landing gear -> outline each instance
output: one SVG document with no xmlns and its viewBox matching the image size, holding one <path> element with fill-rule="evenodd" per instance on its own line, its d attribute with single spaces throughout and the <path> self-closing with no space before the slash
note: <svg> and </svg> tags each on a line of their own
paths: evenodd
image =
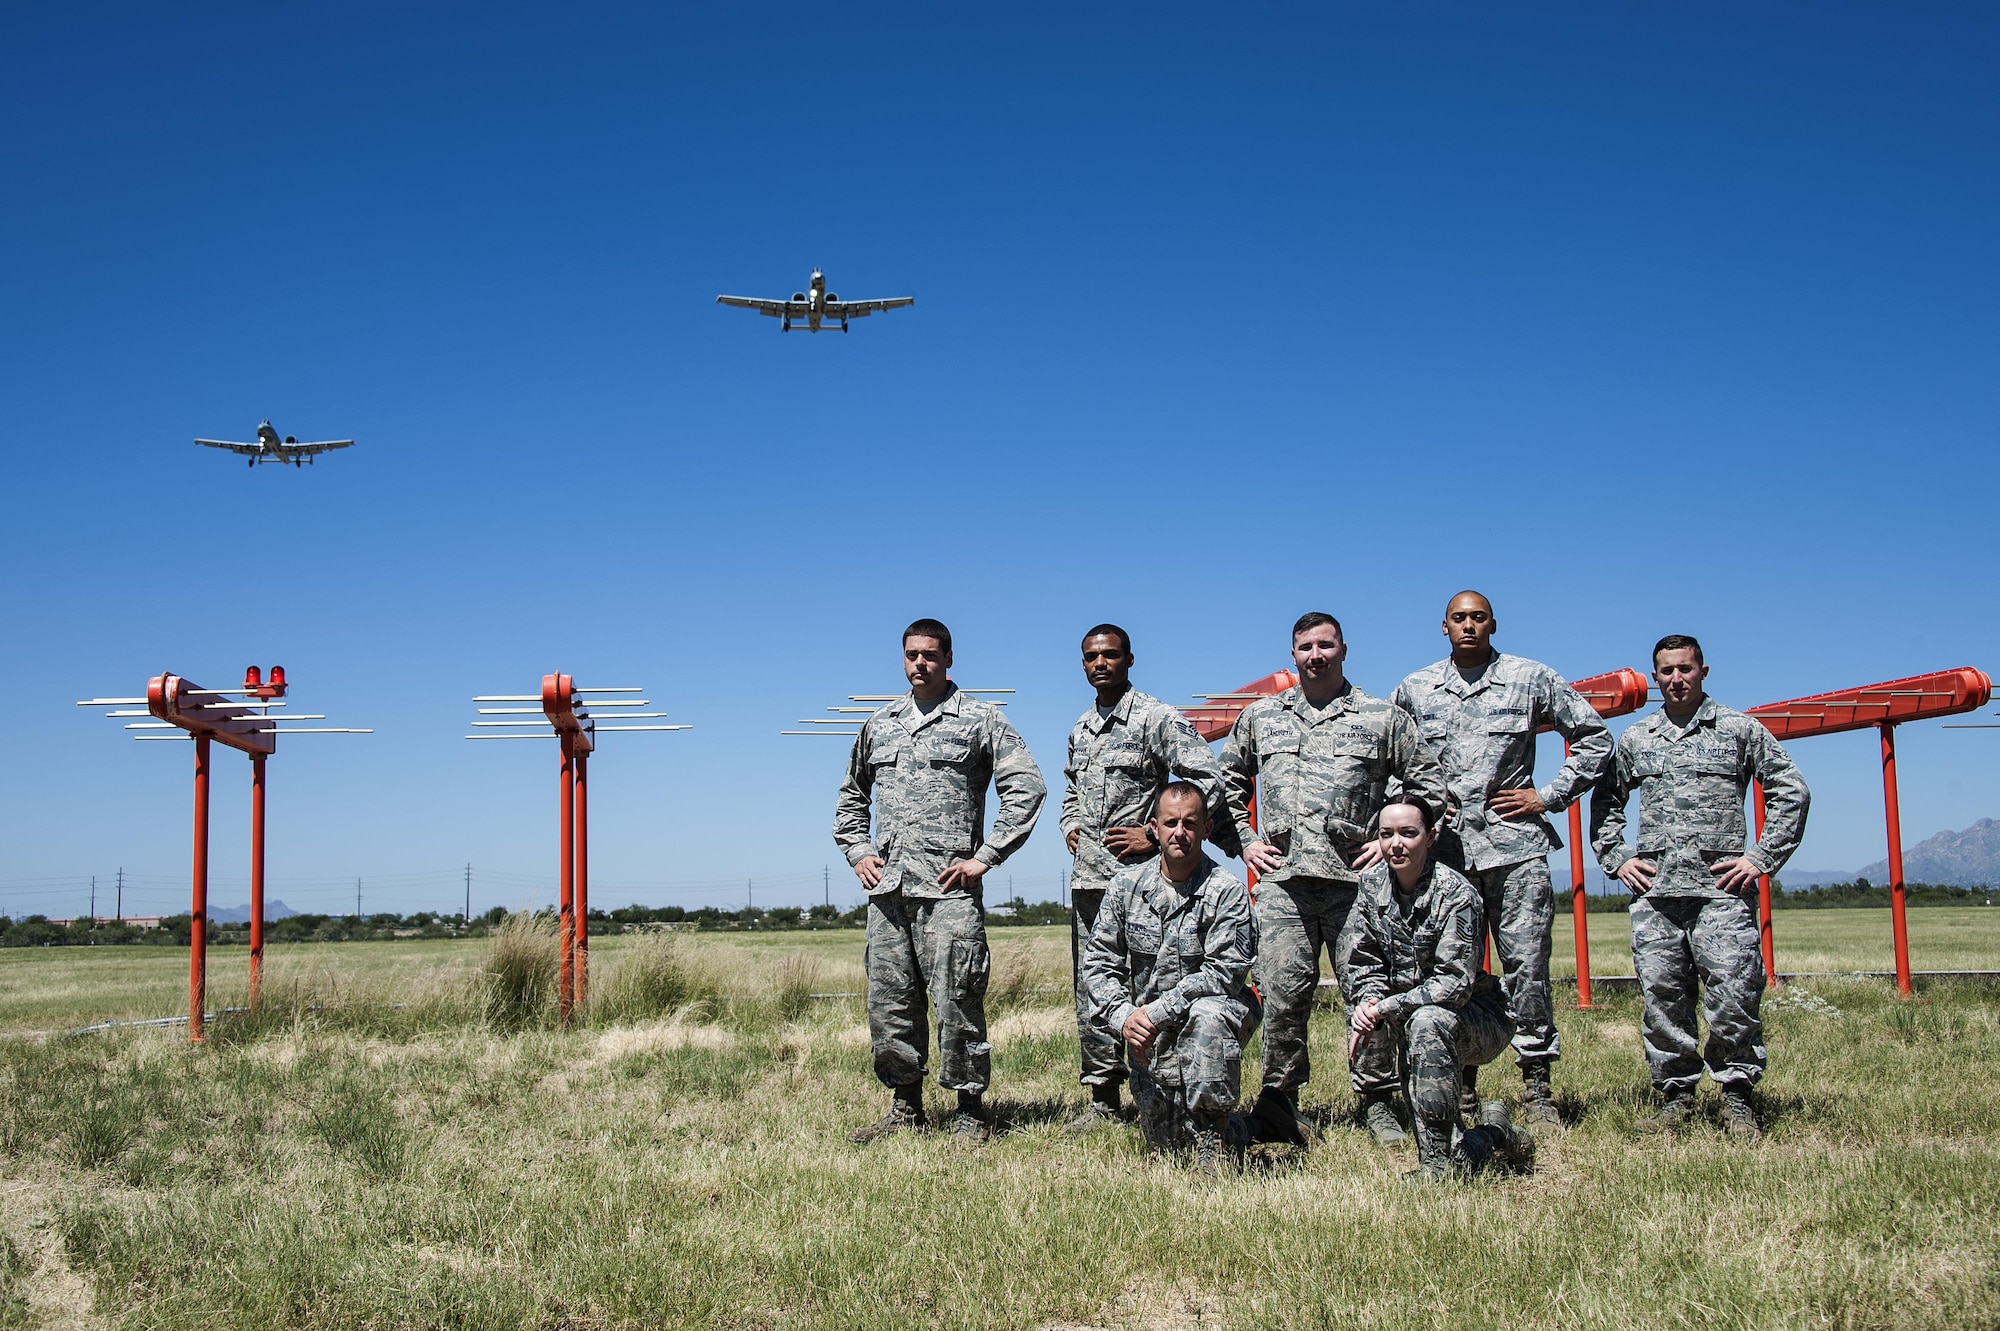
<svg viewBox="0 0 2000 1331">
<path fill-rule="evenodd" d="M 781 332 L 789 332 L 791 327 L 789 319 L 787 318 L 781 323 Z"/>
<path fill-rule="evenodd" d="M 254 456 L 246 459 L 246 465 L 254 469 L 256 463 L 256 459 Z"/>
</svg>

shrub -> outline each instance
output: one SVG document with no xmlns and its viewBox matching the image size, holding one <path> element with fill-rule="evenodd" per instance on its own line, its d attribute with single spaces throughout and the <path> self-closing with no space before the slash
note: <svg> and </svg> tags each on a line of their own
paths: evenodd
<svg viewBox="0 0 2000 1331">
<path fill-rule="evenodd" d="M 490 932 L 485 963 L 481 973 L 485 989 L 484 1010 L 488 1020 L 500 1026 L 518 1026 L 542 1016 L 551 1005 L 556 989 L 559 953 L 556 925 L 552 918 L 536 918 L 524 912 L 515 914 Z"/>
</svg>

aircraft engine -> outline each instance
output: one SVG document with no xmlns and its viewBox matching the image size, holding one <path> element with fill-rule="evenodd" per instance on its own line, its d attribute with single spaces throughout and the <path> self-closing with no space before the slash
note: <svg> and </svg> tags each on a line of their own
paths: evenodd
<svg viewBox="0 0 2000 1331">
<path fill-rule="evenodd" d="M 298 442 L 295 436 L 286 435 L 285 442 L 288 445 L 294 445 Z"/>
<path fill-rule="evenodd" d="M 837 294 L 829 292 L 824 299 L 829 303 L 838 303 L 840 299 Z"/>
<path fill-rule="evenodd" d="M 802 292 L 795 292 L 791 299 L 795 303 L 804 303 L 808 300 L 806 294 Z"/>
</svg>

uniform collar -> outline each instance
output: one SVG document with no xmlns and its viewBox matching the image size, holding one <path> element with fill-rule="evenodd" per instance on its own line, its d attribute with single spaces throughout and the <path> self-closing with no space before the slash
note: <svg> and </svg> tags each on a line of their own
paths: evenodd
<svg viewBox="0 0 2000 1331">
<path fill-rule="evenodd" d="M 914 735 L 932 721 L 941 716 L 958 716 L 960 712 L 961 693 L 955 683 L 949 683 L 948 690 L 937 706 L 926 715 L 918 706 L 912 692 L 905 694 L 890 706 L 896 711 L 896 718 L 906 731 Z"/>
<path fill-rule="evenodd" d="M 1684 733 L 1690 733 L 1703 726 L 1714 726 L 1719 713 L 1719 706 L 1711 695 L 1704 694 L 1703 700 L 1698 707 Z M 1661 709 L 1653 715 L 1655 731 L 1668 732 L 1680 728 L 1666 712 L 1663 704 Z"/>
<path fill-rule="evenodd" d="M 1174 884 L 1165 878 L 1162 860 L 1156 855 L 1149 863 L 1147 880 L 1148 894 L 1156 912 L 1165 917 L 1172 916 L 1199 897 L 1208 878 L 1217 866 L 1204 852 L 1194 872 L 1184 883 Z"/>
<path fill-rule="evenodd" d="M 1126 690 L 1108 714 L 1099 715 L 1095 702 L 1087 716 L 1087 722 L 1096 733 L 1102 733 L 1115 721 L 1129 724 L 1131 713 L 1139 690 L 1128 684 Z"/>
<path fill-rule="evenodd" d="M 1459 669 L 1452 658 L 1448 657 L 1441 663 L 1441 687 L 1461 697 L 1469 697 L 1492 684 L 1503 658 L 1502 652 L 1494 650 L 1476 678 L 1469 681 Z"/>
<path fill-rule="evenodd" d="M 1347 680 L 1341 693 L 1337 694 L 1323 711 L 1312 706 L 1305 697 L 1302 685 L 1294 685 L 1279 695 L 1281 704 L 1311 724 L 1341 715 L 1352 709 L 1355 686 L 1351 680 Z"/>
</svg>

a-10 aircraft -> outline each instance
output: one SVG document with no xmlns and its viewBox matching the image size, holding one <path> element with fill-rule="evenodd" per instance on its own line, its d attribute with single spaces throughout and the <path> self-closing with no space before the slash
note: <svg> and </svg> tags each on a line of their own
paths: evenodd
<svg viewBox="0 0 2000 1331">
<path fill-rule="evenodd" d="M 836 324 L 844 332 L 848 331 L 847 320 L 914 304 L 914 297 L 843 301 L 838 295 L 827 292 L 823 271 L 816 268 L 812 271 L 808 291 L 794 293 L 789 300 L 751 298 L 719 294 L 716 302 L 730 306 L 754 310 L 766 316 L 782 318 L 781 331 L 789 331 L 794 320 L 803 320 L 808 331 L 815 333 Z"/>
<path fill-rule="evenodd" d="M 246 443 L 196 438 L 197 445 L 231 451 L 249 457 L 248 465 L 254 467 L 267 461 L 302 466 L 312 461 L 317 454 L 354 445 L 352 439 L 310 442 L 301 442 L 294 436 L 279 436 L 267 419 L 258 426 L 256 442 Z"/>
</svg>

